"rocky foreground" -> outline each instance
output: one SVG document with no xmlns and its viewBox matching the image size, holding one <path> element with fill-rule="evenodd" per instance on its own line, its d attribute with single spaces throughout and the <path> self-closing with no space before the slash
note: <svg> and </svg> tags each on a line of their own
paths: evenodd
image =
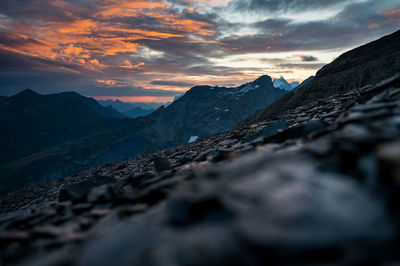
<svg viewBox="0 0 400 266">
<path fill-rule="evenodd" d="M 49 183 L 11 193 L 2 199 L 0 207 L 0 265 L 208 265 L 398 265 L 400 261 L 399 239 L 400 212 L 400 75 L 380 83 L 312 102 L 281 115 L 280 120 L 267 121 L 215 135 L 177 148 L 108 165 Z"/>
</svg>

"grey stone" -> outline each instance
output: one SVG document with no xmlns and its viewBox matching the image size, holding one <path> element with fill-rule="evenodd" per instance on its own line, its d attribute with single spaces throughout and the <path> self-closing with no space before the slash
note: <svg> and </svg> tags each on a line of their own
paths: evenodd
<svg viewBox="0 0 400 266">
<path fill-rule="evenodd" d="M 2 231 L 4 232 L 0 232 L 0 245 L 9 244 L 10 244 L 13 242 L 23 242 L 21 243 L 27 242 L 31 240 L 30 237 L 29 233 L 25 231 Z"/>
<path fill-rule="evenodd" d="M 275 134 L 280 131 L 286 130 L 288 127 L 288 123 L 285 121 L 281 120 L 277 120 L 266 124 L 266 125 L 261 131 L 256 134 L 249 136 L 243 141 L 248 142 L 250 142 L 257 139 L 261 137 L 269 137 Z"/>
<path fill-rule="evenodd" d="M 305 135 L 309 134 L 310 133 L 323 130 L 326 126 L 325 122 L 324 122 L 320 120 L 309 120 L 305 125 L 303 131 Z"/>
<path fill-rule="evenodd" d="M 377 110 L 384 108 L 393 108 L 399 106 L 395 103 L 389 102 L 391 103 L 377 103 L 367 104 L 357 105 L 352 108 L 353 111 L 360 112 L 374 111 Z"/>
<path fill-rule="evenodd" d="M 209 151 L 206 157 L 207 160 L 209 161 L 213 161 L 221 154 L 216 150 L 213 150 Z"/>
<path fill-rule="evenodd" d="M 90 210 L 93 207 L 92 204 L 88 203 L 78 203 L 76 204 L 71 207 L 72 211 L 76 214 L 80 214 Z"/>
<path fill-rule="evenodd" d="M 91 191 L 88 196 L 88 201 L 94 203 L 101 203 L 108 202 L 115 198 L 116 196 L 116 194 L 114 186 L 107 184 L 92 188 Z"/>
<path fill-rule="evenodd" d="M 59 196 L 59 201 L 66 201 L 70 200 L 75 201 L 85 201 L 87 196 L 93 187 L 94 187 L 105 184 L 116 182 L 116 178 L 106 176 L 94 175 L 87 179 L 88 180 L 82 181 L 77 183 L 64 186 L 60 191 Z"/>
<path fill-rule="evenodd" d="M 171 168 L 170 163 L 168 158 L 164 157 L 155 157 L 153 160 L 154 167 L 157 172 L 161 172 L 166 170 L 170 170 Z"/>
</svg>

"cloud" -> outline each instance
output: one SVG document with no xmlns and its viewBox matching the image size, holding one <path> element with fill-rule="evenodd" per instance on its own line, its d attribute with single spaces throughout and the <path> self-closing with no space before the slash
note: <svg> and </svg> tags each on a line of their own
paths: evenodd
<svg viewBox="0 0 400 266">
<path fill-rule="evenodd" d="M 311 63 L 313 64 L 307 63 L 284 63 L 276 65 L 280 68 L 293 69 L 319 69 L 325 65 L 326 64 L 320 63 Z"/>
<path fill-rule="evenodd" d="M 192 84 L 183 82 L 171 81 L 170 81 L 157 80 L 149 82 L 153 85 L 166 86 L 170 86 L 185 87 L 190 87 L 194 85 Z"/>
<path fill-rule="evenodd" d="M 396 14 L 395 1 L 382 1 L 378 2 L 370 0 L 358 3 L 349 4 L 338 10 L 336 15 L 328 19 L 322 20 L 301 22 L 288 18 L 267 18 L 267 19 L 248 24 L 248 27 L 256 29 L 256 33 L 249 36 L 229 35 L 219 40 L 224 44 L 224 51 L 228 54 L 265 53 L 296 51 L 328 50 L 332 49 L 349 48 L 371 41 L 380 37 L 398 30 L 398 21 L 394 19 L 392 14 Z M 280 6 L 292 6 L 285 1 L 244 1 L 247 3 L 262 5 L 275 3 L 277 7 L 284 8 Z M 312 1 L 289 1 L 295 3 L 296 8 Z M 336 1 L 320 1 L 326 4 L 316 5 L 322 7 L 323 5 L 334 4 Z"/>
<path fill-rule="evenodd" d="M 324 8 L 333 6 L 348 1 L 346 0 L 326 0 L 322 1 L 318 0 L 298 0 L 294 1 L 290 0 L 237 0 L 230 2 L 230 6 L 235 9 L 241 11 L 245 10 L 249 11 L 266 11 L 271 12 L 292 10 L 296 11 L 303 10 Z"/>
<path fill-rule="evenodd" d="M 297 57 L 298 57 L 304 62 L 309 62 L 318 61 L 318 58 L 310 55 L 297 55 Z"/>
</svg>

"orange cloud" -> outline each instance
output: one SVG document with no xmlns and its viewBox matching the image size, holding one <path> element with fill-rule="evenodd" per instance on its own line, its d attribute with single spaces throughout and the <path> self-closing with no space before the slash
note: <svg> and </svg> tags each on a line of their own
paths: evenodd
<svg viewBox="0 0 400 266">
<path fill-rule="evenodd" d="M 198 35 L 209 36 L 213 34 L 215 32 L 212 30 L 204 28 L 207 27 L 213 26 L 212 25 L 206 22 L 201 21 L 197 21 L 189 19 L 181 19 L 177 16 L 173 17 L 167 16 L 169 17 L 160 17 L 158 18 L 161 23 L 164 23 L 170 26 L 171 28 L 181 30 L 189 33 Z"/>
<path fill-rule="evenodd" d="M 144 62 L 140 62 L 137 64 L 133 65 L 129 60 L 125 60 L 124 63 L 125 64 L 120 66 L 120 67 L 133 70 L 139 69 L 142 66 L 146 64 Z"/>
<path fill-rule="evenodd" d="M 66 21 L 50 19 L 47 22 L 45 18 L 39 21 L 34 21 L 30 24 L 16 21 L 2 19 L 1 22 L 6 31 L 23 40 L 33 39 L 37 42 L 27 42 L 23 45 L 13 46 L 0 45 L 0 48 L 27 55 L 78 64 L 90 70 L 102 71 L 108 67 L 120 67 L 124 69 L 137 69 L 144 65 L 143 61 L 135 65 L 130 64 L 116 65 L 110 60 L 102 60 L 102 57 L 113 56 L 126 53 L 137 53 L 140 46 L 138 41 L 143 39 L 158 40 L 173 38 L 182 38 L 186 36 L 199 35 L 208 36 L 213 34 L 213 30 L 206 28 L 212 25 L 205 22 L 184 18 L 182 14 L 172 13 L 167 10 L 171 7 L 164 3 L 147 0 L 102 0 L 93 11 L 93 14 L 78 5 L 74 5 L 67 1 L 61 0 L 52 0 L 46 4 L 56 7 L 65 12 L 70 19 Z M 145 28 L 117 21 L 128 19 L 144 17 L 158 21 L 161 26 Z M 201 42 L 196 39 L 192 42 Z"/>
<path fill-rule="evenodd" d="M 95 81 L 101 84 L 101 85 L 113 87 L 126 87 L 126 85 L 124 84 L 119 84 L 117 81 L 113 80 L 97 80 Z"/>
</svg>

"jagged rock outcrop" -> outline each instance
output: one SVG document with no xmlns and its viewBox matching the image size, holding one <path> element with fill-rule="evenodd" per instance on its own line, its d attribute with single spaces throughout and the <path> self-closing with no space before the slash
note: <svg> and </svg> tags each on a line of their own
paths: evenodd
<svg viewBox="0 0 400 266">
<path fill-rule="evenodd" d="M 400 260 L 398 251 L 400 222 L 399 174 L 400 142 L 400 75 L 388 80 L 313 101 L 281 115 L 279 120 L 259 123 L 214 135 L 183 146 L 89 170 L 66 178 L 9 194 L 0 201 L 0 259 L 2 264 L 37 265 L 295 265 L 396 265 Z"/>
</svg>

